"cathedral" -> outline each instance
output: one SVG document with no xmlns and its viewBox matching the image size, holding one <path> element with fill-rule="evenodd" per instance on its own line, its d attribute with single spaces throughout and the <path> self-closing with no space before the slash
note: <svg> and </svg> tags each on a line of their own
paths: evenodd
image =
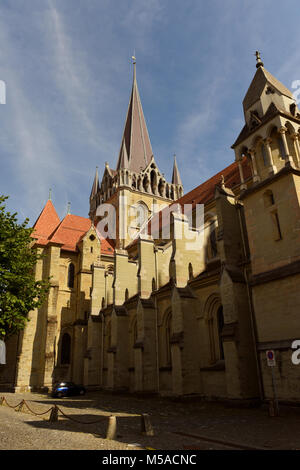
<svg viewBox="0 0 300 470">
<path fill-rule="evenodd" d="M 158 158 L 154 157 L 141 102 L 134 63 L 132 88 L 118 158 L 113 170 L 106 162 L 101 180 L 97 167 L 89 199 L 89 213 L 87 218 L 68 213 L 61 221 L 50 198 L 35 222 L 32 247 L 45 256 L 36 264 L 36 279 L 51 277 L 51 287 L 46 301 L 40 308 L 29 313 L 30 320 L 22 333 L 7 341 L 7 363 L 0 366 L 0 389 L 19 391 L 48 391 L 58 381 L 72 381 L 92 390 L 121 391 L 169 396 L 196 396 L 209 400 L 262 401 L 273 397 L 272 372 L 279 400 L 287 402 L 300 402 L 300 366 L 292 362 L 293 342 L 300 339 L 300 178 L 300 113 L 292 92 L 266 70 L 257 51 L 255 74 L 243 101 L 244 125 L 232 146 L 234 154 L 233 163 L 188 193 L 184 194 L 179 161 L 174 160 L 172 179 L 168 180 L 160 170 Z M 266 353 L 274 350 L 276 364 L 271 371 Z M 192 236 L 201 238 L 199 246 L 190 242 Z M 163 216 L 167 211 L 169 218 L 167 233 Z M 198 206 L 202 208 L 201 224 L 196 214 Z M 190 207 L 188 215 L 183 207 Z M 114 216 L 109 218 L 110 207 Z"/>
</svg>

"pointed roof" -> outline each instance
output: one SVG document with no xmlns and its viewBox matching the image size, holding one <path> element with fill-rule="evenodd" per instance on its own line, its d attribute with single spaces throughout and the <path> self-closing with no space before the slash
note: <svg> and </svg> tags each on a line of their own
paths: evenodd
<svg viewBox="0 0 300 470">
<path fill-rule="evenodd" d="M 60 219 L 57 213 L 51 200 L 49 199 L 42 210 L 40 214 L 33 227 L 32 238 L 47 240 L 53 231 L 57 228 L 60 223 Z"/>
<path fill-rule="evenodd" d="M 293 99 L 292 92 L 289 90 L 278 80 L 261 65 L 257 69 L 257 70 L 247 92 L 243 101 L 243 106 L 245 110 L 249 109 L 254 103 L 260 99 L 261 95 L 266 84 L 267 83 L 276 89 L 281 94 Z"/>
<path fill-rule="evenodd" d="M 150 140 L 140 98 L 136 77 L 136 65 L 134 61 L 133 84 L 123 133 L 119 156 L 117 167 L 117 171 L 121 168 L 127 168 L 138 173 L 148 165 L 153 154 Z"/>
<path fill-rule="evenodd" d="M 182 183 L 179 171 L 177 166 L 176 157 L 174 154 L 174 162 L 173 169 L 172 180 L 172 184 L 181 185 L 182 185 Z"/>
<path fill-rule="evenodd" d="M 94 180 L 90 196 L 90 199 L 92 199 L 97 193 L 99 189 L 99 180 L 98 171 L 98 167 L 97 165 L 96 170 Z"/>
</svg>

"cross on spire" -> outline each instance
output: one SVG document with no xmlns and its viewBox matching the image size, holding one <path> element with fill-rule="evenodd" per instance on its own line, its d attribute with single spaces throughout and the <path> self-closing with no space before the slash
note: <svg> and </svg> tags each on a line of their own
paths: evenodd
<svg viewBox="0 0 300 470">
<path fill-rule="evenodd" d="M 256 68 L 263 67 L 264 65 L 262 61 L 260 56 L 260 52 L 258 51 L 255 52 L 256 60 Z"/>
</svg>

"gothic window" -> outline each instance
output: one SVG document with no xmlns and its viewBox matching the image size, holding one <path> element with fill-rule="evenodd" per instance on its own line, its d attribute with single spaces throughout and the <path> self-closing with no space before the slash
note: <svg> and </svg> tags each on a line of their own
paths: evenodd
<svg viewBox="0 0 300 470">
<path fill-rule="evenodd" d="M 216 231 L 216 227 L 215 223 L 213 223 L 211 228 L 210 235 L 210 249 L 211 253 L 210 253 L 212 258 L 216 257 L 218 253 L 217 246 Z"/>
<path fill-rule="evenodd" d="M 278 241 L 282 239 L 282 233 L 279 218 L 277 209 L 275 205 L 275 200 L 273 192 L 270 190 L 266 190 L 263 196 L 265 208 L 270 208 L 270 213 L 272 224 L 273 237 L 275 241 Z"/>
<path fill-rule="evenodd" d="M 282 239 L 282 234 L 280 225 L 279 218 L 277 210 L 275 210 L 271 212 L 271 214 L 273 225 L 273 230 L 275 242 Z"/>
<path fill-rule="evenodd" d="M 270 190 L 268 190 L 264 193 L 263 198 L 264 196 L 264 201 L 265 207 L 269 207 L 275 204 L 274 196 L 272 191 Z"/>
<path fill-rule="evenodd" d="M 172 324 L 172 312 L 168 312 L 165 323 L 165 343 L 166 359 L 166 363 L 167 367 L 172 365 L 171 348 L 171 344 Z"/>
<path fill-rule="evenodd" d="M 267 166 L 268 164 L 267 156 L 266 151 L 265 145 L 262 142 L 261 147 L 261 151 L 263 159 L 264 166 Z"/>
<path fill-rule="evenodd" d="M 152 193 L 155 194 L 156 194 L 157 184 L 157 176 L 155 171 L 153 169 L 151 172 L 150 178 L 151 176 L 151 185 Z"/>
<path fill-rule="evenodd" d="M 67 333 L 65 333 L 62 338 L 61 347 L 61 364 L 70 364 L 71 352 L 71 338 L 69 334 Z"/>
<path fill-rule="evenodd" d="M 286 156 L 285 151 L 283 140 L 281 136 L 279 136 L 278 139 L 278 145 L 280 153 L 281 158 L 284 159 L 285 159 Z"/>
<path fill-rule="evenodd" d="M 222 337 L 222 331 L 224 326 L 223 307 L 219 303 L 218 299 L 213 299 L 209 303 L 208 307 L 207 318 L 208 329 L 210 349 L 210 358 L 211 364 L 215 364 L 217 361 L 224 360 L 224 351 Z"/>
<path fill-rule="evenodd" d="M 221 306 L 220 306 L 217 312 L 217 323 L 218 329 L 219 349 L 219 356 L 220 360 L 223 360 L 224 358 L 224 351 L 222 337 L 222 332 L 224 325 L 223 307 Z"/>
<path fill-rule="evenodd" d="M 67 284 L 69 288 L 73 288 L 74 286 L 75 268 L 73 263 L 70 263 L 68 269 L 68 277 Z"/>
<path fill-rule="evenodd" d="M 126 302 L 129 298 L 129 292 L 127 288 L 126 287 L 125 294 L 125 300 Z"/>
<path fill-rule="evenodd" d="M 189 280 L 192 280 L 193 278 L 193 267 L 191 263 L 190 262 L 188 268 L 189 276 Z"/>
</svg>

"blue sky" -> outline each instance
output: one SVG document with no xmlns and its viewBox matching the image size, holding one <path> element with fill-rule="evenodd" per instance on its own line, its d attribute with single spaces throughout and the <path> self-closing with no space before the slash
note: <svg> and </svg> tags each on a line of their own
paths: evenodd
<svg viewBox="0 0 300 470">
<path fill-rule="evenodd" d="M 6 83 L 6 105 L 0 104 L 0 194 L 9 195 L 8 209 L 18 212 L 20 221 L 29 216 L 32 225 L 47 201 L 50 186 L 52 190 L 52 200 L 61 218 L 65 215 L 70 200 L 72 213 L 87 217 L 89 196 L 96 165 L 101 175 L 107 160 L 112 169 L 116 165 L 132 83 L 132 57 L 134 49 L 137 60 L 137 77 L 141 98 L 156 162 L 167 178 L 171 179 L 174 152 L 186 192 L 231 163 L 235 157 L 231 147 L 243 124 L 242 100 L 255 72 L 255 51 L 260 50 L 266 68 L 289 88 L 294 80 L 300 79 L 299 1 L 258 0 L 179 0 L 0 0 L 0 79 Z"/>
</svg>

